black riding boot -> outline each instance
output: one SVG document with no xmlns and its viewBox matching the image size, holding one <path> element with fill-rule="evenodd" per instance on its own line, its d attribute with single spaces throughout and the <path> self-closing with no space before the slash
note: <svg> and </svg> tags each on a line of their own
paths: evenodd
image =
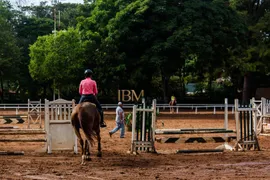
<svg viewBox="0 0 270 180">
<path fill-rule="evenodd" d="M 104 114 L 102 110 L 100 111 L 99 112 L 101 117 L 100 126 L 100 127 L 104 128 L 102 127 L 107 127 L 107 126 L 104 121 Z"/>
</svg>

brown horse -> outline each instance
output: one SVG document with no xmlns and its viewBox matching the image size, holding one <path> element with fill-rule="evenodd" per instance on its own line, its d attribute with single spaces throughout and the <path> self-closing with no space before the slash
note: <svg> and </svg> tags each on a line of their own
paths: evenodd
<svg viewBox="0 0 270 180">
<path fill-rule="evenodd" d="M 90 161 L 91 160 L 90 155 L 90 148 L 93 144 L 94 142 L 94 138 L 96 138 L 98 142 L 98 152 L 97 156 L 100 157 L 102 156 L 101 149 L 100 125 L 100 115 L 96 108 L 95 104 L 93 104 L 89 102 L 84 102 L 82 103 L 77 105 L 73 110 L 71 117 L 72 124 L 81 146 L 82 154 L 82 163 L 80 164 L 85 164 L 85 160 Z M 80 133 L 80 127 L 83 131 L 85 136 L 85 143 Z"/>
</svg>

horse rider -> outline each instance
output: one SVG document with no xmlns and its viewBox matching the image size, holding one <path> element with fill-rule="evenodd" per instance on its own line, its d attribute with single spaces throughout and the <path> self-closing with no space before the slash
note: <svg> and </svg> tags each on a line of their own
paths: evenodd
<svg viewBox="0 0 270 180">
<path fill-rule="evenodd" d="M 80 82 L 79 91 L 79 93 L 81 96 L 79 103 L 83 102 L 86 100 L 87 100 L 95 104 L 100 114 L 101 118 L 100 127 L 106 127 L 106 125 L 104 121 L 104 117 L 102 108 L 98 100 L 97 99 L 96 95 L 98 94 L 97 85 L 95 80 L 92 80 L 92 74 L 93 74 L 92 70 L 88 69 L 86 69 L 84 73 L 85 77 L 85 79 Z"/>
<path fill-rule="evenodd" d="M 174 111 L 174 107 L 172 106 L 176 106 L 176 100 L 175 96 L 171 96 L 171 101 L 169 102 L 170 108 L 170 113 L 173 113 Z"/>
</svg>

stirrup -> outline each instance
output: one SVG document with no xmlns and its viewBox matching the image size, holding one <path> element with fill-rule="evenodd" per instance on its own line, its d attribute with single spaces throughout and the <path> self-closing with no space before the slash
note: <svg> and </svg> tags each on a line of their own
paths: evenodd
<svg viewBox="0 0 270 180">
<path fill-rule="evenodd" d="M 100 124 L 100 127 L 106 127 L 108 126 L 104 123 L 106 122 L 104 122 Z"/>
</svg>

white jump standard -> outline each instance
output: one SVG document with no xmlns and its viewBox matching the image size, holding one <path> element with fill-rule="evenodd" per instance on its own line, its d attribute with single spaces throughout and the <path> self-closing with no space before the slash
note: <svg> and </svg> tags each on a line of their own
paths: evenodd
<svg viewBox="0 0 270 180">
<path fill-rule="evenodd" d="M 147 109 L 144 104 L 143 108 L 140 108 L 135 105 L 133 107 L 132 135 L 131 146 L 131 153 L 134 153 L 138 151 L 156 152 L 155 141 L 163 143 L 202 143 L 215 142 L 215 143 L 222 142 L 226 143 L 222 146 L 226 149 L 235 150 L 251 150 L 251 146 L 255 150 L 260 150 L 256 135 L 256 130 L 257 125 L 256 117 L 252 119 L 252 118 L 255 113 L 256 109 L 254 108 L 243 108 L 238 106 L 238 101 L 235 101 L 236 131 L 230 130 L 228 128 L 228 102 L 225 98 L 224 119 L 224 128 L 215 128 L 193 129 L 156 129 L 156 100 L 153 100 L 152 107 Z M 224 134 L 223 137 L 183 137 L 170 137 L 156 138 L 156 135 L 174 135 L 176 134 L 182 135 L 189 134 Z M 221 150 L 216 148 L 217 149 L 195 150 L 178 150 L 177 153 L 191 153 L 192 151 L 197 152 L 221 152 Z M 144 112 L 142 113 L 150 112 L 152 116 L 151 121 L 149 118 L 145 118 L 145 115 L 142 115 L 138 112 Z M 237 142 L 235 143 L 234 148 L 228 145 L 227 142 L 229 142 L 233 139 L 236 139 Z M 229 133 L 236 133 L 236 136 L 228 136 Z M 145 128 L 146 124 L 151 124 L 151 127 Z M 242 117 L 239 112 L 246 112 Z M 251 115 L 249 116 L 245 115 L 248 113 Z"/>
</svg>

